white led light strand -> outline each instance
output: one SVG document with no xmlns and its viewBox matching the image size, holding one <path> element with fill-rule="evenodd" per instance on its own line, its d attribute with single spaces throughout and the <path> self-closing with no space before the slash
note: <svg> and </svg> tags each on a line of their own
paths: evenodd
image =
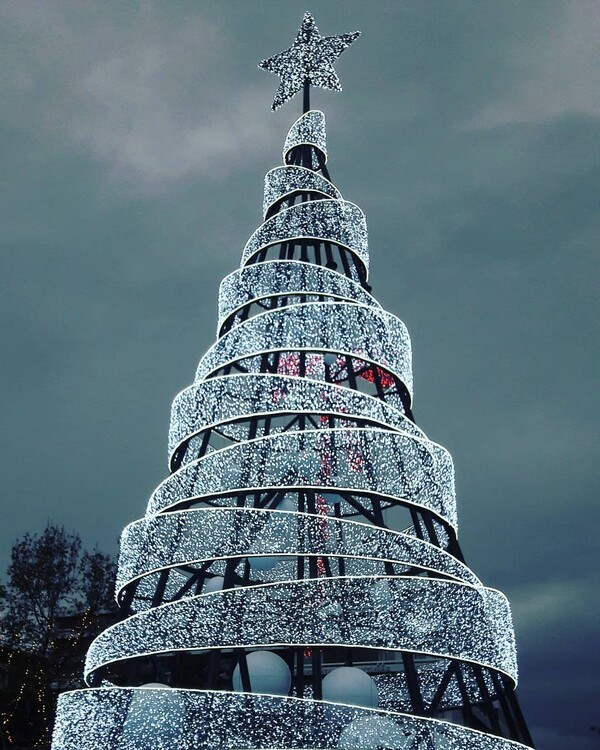
<svg viewBox="0 0 600 750">
<path fill-rule="evenodd" d="M 372 362 L 396 375 L 412 393 L 412 363 L 410 339 L 406 327 L 399 319 L 389 313 L 361 305 L 332 301 L 323 303 L 308 303 L 261 313 L 231 330 L 216 342 L 201 359 L 197 369 L 195 380 L 200 381 L 230 362 L 261 353 L 280 350 L 312 350 L 353 355 Z"/>
<path fill-rule="evenodd" d="M 325 295 L 343 300 L 359 302 L 368 306 L 380 308 L 379 304 L 361 285 L 336 271 L 304 262 L 290 260 L 286 261 L 268 261 L 244 267 L 223 278 L 219 292 L 219 315 L 218 328 L 221 328 L 226 318 L 245 305 L 253 301 L 280 295 L 296 296 L 303 295 Z"/>
<path fill-rule="evenodd" d="M 318 200 L 294 205 L 281 211 L 263 223 L 248 240 L 242 254 L 242 261 L 244 265 L 261 250 L 275 244 L 294 240 L 313 239 L 336 244 L 348 249 L 361 261 L 366 273 L 368 272 L 369 260 L 366 219 L 360 208 L 354 204 L 343 200 Z"/>
<path fill-rule="evenodd" d="M 241 694 L 219 691 L 173 690 L 154 688 L 106 688 L 65 693 L 59 699 L 59 707 L 53 745 L 54 750 L 88 747 L 97 750 L 146 750 L 150 748 L 189 750 L 204 748 L 212 750 L 267 750 L 271 748 L 341 750 L 373 750 L 378 747 L 395 750 L 524 750 L 525 745 L 451 723 L 406 714 L 289 697 Z"/>
<path fill-rule="evenodd" d="M 321 175 L 305 167 L 291 165 L 273 168 L 265 176 L 263 207 L 263 217 L 265 217 L 270 208 L 278 201 L 295 193 L 303 191 L 318 194 L 320 198 L 330 198 L 342 200 L 342 196 L 340 192 L 331 182 Z M 281 206 L 285 208 L 289 206 Z"/>
<path fill-rule="evenodd" d="M 169 454 L 171 458 L 178 447 L 203 430 L 218 426 L 219 432 L 237 441 L 247 440 L 248 434 L 247 423 L 238 421 L 262 415 L 267 416 L 303 414 L 334 415 L 342 419 L 353 420 L 363 419 L 374 423 L 381 427 L 408 433 L 431 444 L 420 429 L 396 408 L 374 397 L 330 383 L 287 375 L 276 375 L 260 373 L 249 373 L 224 376 L 200 382 L 181 392 L 173 401 L 169 434 Z M 283 422 L 279 428 L 277 424 L 271 425 L 271 433 L 294 428 Z M 195 459 L 193 454 L 189 454 L 187 461 Z M 327 427 L 327 420 L 322 420 L 323 427 Z"/>
<path fill-rule="evenodd" d="M 105 630 L 91 645 L 86 658 L 86 679 L 102 665 L 137 656 L 185 650 L 233 647 L 304 647 L 331 646 L 365 647 L 422 653 L 466 660 L 504 672 L 516 682 L 516 655 L 508 605 L 504 595 L 492 589 L 484 589 L 485 596 L 482 600 L 481 590 L 453 581 L 388 576 L 384 578 L 327 578 L 259 585 L 214 592 L 162 605 L 138 614 Z"/>
<path fill-rule="evenodd" d="M 314 147 L 321 153 L 325 162 L 327 162 L 326 127 L 326 122 L 324 113 L 319 110 L 310 110 L 299 117 L 291 127 L 285 139 L 282 156 L 284 163 L 288 164 L 288 157 L 291 151 L 299 146 L 305 145 Z M 311 165 L 313 169 L 318 169 L 320 165 L 315 154 Z"/>
</svg>

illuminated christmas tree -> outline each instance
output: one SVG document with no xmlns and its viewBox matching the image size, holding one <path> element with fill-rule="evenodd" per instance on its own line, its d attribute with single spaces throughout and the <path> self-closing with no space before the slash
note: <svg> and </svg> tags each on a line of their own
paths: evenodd
<svg viewBox="0 0 600 750">
<path fill-rule="evenodd" d="M 309 108 L 310 85 L 340 89 L 333 62 L 359 33 L 323 38 L 307 13 L 292 48 L 260 63 L 282 77 L 273 109 L 303 90 L 305 112 L 292 126 L 284 143 L 283 164 L 265 175 L 264 220 L 243 248 L 241 267 L 223 280 L 220 290 L 217 341 L 200 360 L 194 383 L 174 399 L 169 440 L 171 475 L 152 493 L 145 517 L 123 531 L 117 591 L 126 618 L 100 635 L 89 649 L 85 677 L 91 689 L 61 695 L 54 739 L 54 750 L 304 748 L 425 750 L 514 750 L 532 745 L 514 693 L 517 667 L 509 604 L 500 592 L 486 588 L 464 562 L 458 543 L 453 467 L 449 453 L 424 435 L 412 418 L 411 344 L 404 323 L 383 309 L 370 292 L 366 220 L 358 207 L 344 199 L 328 173 L 324 113 Z"/>
</svg>

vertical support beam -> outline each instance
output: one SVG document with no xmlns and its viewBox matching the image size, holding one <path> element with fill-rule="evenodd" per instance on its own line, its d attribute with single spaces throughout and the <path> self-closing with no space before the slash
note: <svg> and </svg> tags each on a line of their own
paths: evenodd
<svg viewBox="0 0 600 750">
<path fill-rule="evenodd" d="M 346 250 L 343 248 L 338 246 L 338 250 L 342 263 L 345 273 L 349 278 L 352 278 L 352 273 L 349 264 Z"/>
<path fill-rule="evenodd" d="M 338 565 L 338 572 L 340 576 L 345 576 L 346 572 L 345 567 L 345 560 L 343 556 L 337 557 Z M 334 505 L 334 513 L 336 518 L 341 519 L 341 506 L 339 502 Z M 341 530 L 340 535 L 341 537 Z"/>
<path fill-rule="evenodd" d="M 303 85 L 303 114 L 310 110 L 310 82 L 308 78 L 305 78 Z"/>
<path fill-rule="evenodd" d="M 382 386 L 381 381 L 379 369 L 374 365 L 372 365 L 371 369 L 373 376 L 374 383 L 376 388 L 378 398 L 383 401 L 385 401 L 385 393 Z"/>
<path fill-rule="evenodd" d="M 516 720 L 518 727 L 521 742 L 533 745 L 533 741 L 522 713 L 517 699 L 514 690 L 509 684 L 509 679 L 506 675 L 501 675 L 500 678 L 505 688 L 505 693 L 509 705 Z"/>
<path fill-rule="evenodd" d="M 125 589 L 124 594 L 119 603 L 123 615 L 127 616 L 132 613 L 131 608 L 132 603 L 140 581 L 139 579 L 128 585 Z"/>
<path fill-rule="evenodd" d="M 346 354 L 345 358 L 348 384 L 350 388 L 354 390 L 358 390 L 357 386 L 356 375 L 354 369 L 354 359 Z"/>
<path fill-rule="evenodd" d="M 306 351 L 299 351 L 299 377 L 305 378 L 306 374 Z"/>
<path fill-rule="evenodd" d="M 454 675 L 456 668 L 456 662 L 451 661 L 445 673 L 427 710 L 427 716 L 433 716 L 440 709 L 438 708 L 451 680 Z"/>
<path fill-rule="evenodd" d="M 304 653 L 302 648 L 297 648 L 294 650 L 295 656 L 296 668 L 295 681 L 296 693 L 297 697 L 302 698 L 304 695 Z"/>
<path fill-rule="evenodd" d="M 322 668 L 322 656 L 320 648 L 316 646 L 312 650 L 311 660 L 312 662 L 312 677 L 314 696 L 316 700 L 322 700 L 322 676 L 321 672 Z"/>
<path fill-rule="evenodd" d="M 423 701 L 420 689 L 418 674 L 414 661 L 414 657 L 412 653 L 403 651 L 402 654 L 403 665 L 411 702 L 412 710 L 415 715 L 424 715 L 425 713 Z"/>
<path fill-rule="evenodd" d="M 221 649 L 215 649 L 211 651 L 209 658 L 209 665 L 207 677 L 207 687 L 213 690 L 217 688 L 219 668 L 221 659 Z M 179 660 L 179 653 L 177 653 L 177 663 Z"/>
<path fill-rule="evenodd" d="M 421 519 L 422 519 L 429 536 L 429 540 L 436 546 L 441 546 L 430 515 L 428 511 L 425 510 L 421 512 Z"/>
<path fill-rule="evenodd" d="M 482 700 L 483 709 L 490 721 L 493 731 L 497 734 L 501 734 L 501 730 L 497 711 L 493 704 L 481 667 L 477 665 L 471 665 L 471 670 L 475 677 Z"/>
<path fill-rule="evenodd" d="M 238 662 L 240 669 L 240 676 L 241 678 L 243 691 L 248 693 L 252 692 L 251 684 L 249 674 L 248 668 L 247 664 L 246 653 L 244 649 L 235 649 L 234 652 L 238 657 Z"/>
<path fill-rule="evenodd" d="M 298 555 L 297 562 L 297 576 L 298 580 L 303 580 L 304 576 L 305 560 L 303 555 Z M 298 494 L 298 510 L 302 513 L 306 512 L 305 500 L 303 492 L 299 491 Z"/>
<path fill-rule="evenodd" d="M 197 457 L 200 458 L 204 456 L 208 447 L 212 431 L 210 427 L 204 431 L 199 452 Z"/>
<path fill-rule="evenodd" d="M 315 264 L 319 265 L 323 265 L 322 262 L 321 248 L 320 243 L 316 242 L 313 245 L 314 258 Z"/>
<path fill-rule="evenodd" d="M 324 245 L 326 256 L 327 261 L 326 263 L 326 267 L 333 270 L 337 270 L 337 264 L 334 260 L 331 245 L 329 242 L 325 242 Z"/>
<path fill-rule="evenodd" d="M 489 673 L 502 709 L 504 719 L 505 719 L 510 735 L 510 739 L 520 740 L 523 736 L 518 727 L 507 699 L 506 690 L 505 686 L 500 680 L 497 673 L 493 670 L 489 670 Z M 512 693 L 512 688 L 510 690 Z"/>
<path fill-rule="evenodd" d="M 308 262 L 308 258 L 307 243 L 306 241 L 301 241 L 300 246 L 301 249 L 300 260 L 304 262 Z"/>
<path fill-rule="evenodd" d="M 168 570 L 163 570 L 160 574 L 158 583 L 154 592 L 151 605 L 153 607 L 159 606 L 162 602 L 166 587 L 170 571 Z"/>
<path fill-rule="evenodd" d="M 419 517 L 416 511 L 411 506 L 410 513 L 413 523 L 417 537 L 422 540 L 424 539 L 423 533 Z"/>
<path fill-rule="evenodd" d="M 463 717 L 467 726 L 470 727 L 480 729 L 482 728 L 482 722 L 476 719 L 472 711 L 470 700 L 463 677 L 460 664 L 457 664 L 456 673 L 457 682 L 463 703 L 462 708 Z"/>
</svg>

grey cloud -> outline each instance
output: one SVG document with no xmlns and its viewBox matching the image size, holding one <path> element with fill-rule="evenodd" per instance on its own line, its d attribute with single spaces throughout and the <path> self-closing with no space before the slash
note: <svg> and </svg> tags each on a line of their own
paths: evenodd
<svg viewBox="0 0 600 750">
<path fill-rule="evenodd" d="M 173 181 L 200 175 L 229 176 L 233 167 L 244 159 L 249 147 L 263 153 L 273 140 L 275 123 L 261 115 L 254 105 L 260 86 L 241 87 L 238 81 L 227 97 L 221 96 L 223 83 L 219 75 L 231 45 L 221 25 L 210 23 L 201 13 L 180 24 L 168 24 L 158 11 L 141 12 L 137 23 L 118 24 L 118 16 L 99 14 L 90 9 L 92 21 L 68 2 L 50 5 L 7 5 L 4 14 L 12 33 L 5 49 L 6 63 L 5 98 L 13 103 L 12 116 L 20 120 L 27 104 L 28 128 L 55 139 L 69 150 L 83 149 L 91 159 L 103 162 L 113 185 L 123 190 L 159 191 Z"/>
<path fill-rule="evenodd" d="M 488 103 L 467 126 L 473 128 L 489 128 L 510 123 L 536 122 L 555 119 L 564 115 L 574 113 L 600 116 L 600 99 L 597 94 L 600 84 L 600 70 L 594 61 L 597 48 L 598 22 L 594 3 L 572 0 L 562 4 L 559 22 L 548 34 L 545 40 L 536 45 L 529 44 L 526 39 L 512 50 L 522 72 L 512 96 Z"/>
</svg>

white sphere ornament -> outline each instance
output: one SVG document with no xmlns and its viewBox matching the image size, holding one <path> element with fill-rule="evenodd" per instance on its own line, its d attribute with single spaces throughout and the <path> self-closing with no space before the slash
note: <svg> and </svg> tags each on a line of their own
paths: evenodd
<svg viewBox="0 0 600 750">
<path fill-rule="evenodd" d="M 322 682 L 322 692 L 323 700 L 352 705 L 357 705 L 372 708 L 377 708 L 379 698 L 377 688 L 372 678 L 364 671 L 355 667 L 340 667 L 333 670 L 325 676 Z"/>
<path fill-rule="evenodd" d="M 337 745 L 338 750 L 408 750 L 414 747 L 412 743 L 414 735 L 407 736 L 400 726 L 390 719 L 378 716 L 358 718 L 350 722 L 341 733 Z"/>
<path fill-rule="evenodd" d="M 269 651 L 254 651 L 247 654 L 246 659 L 252 693 L 265 693 L 275 695 L 288 695 L 291 684 L 291 674 L 287 663 L 278 655 Z M 243 688 L 239 663 L 233 673 L 233 689 L 237 692 L 243 692 Z"/>
</svg>

